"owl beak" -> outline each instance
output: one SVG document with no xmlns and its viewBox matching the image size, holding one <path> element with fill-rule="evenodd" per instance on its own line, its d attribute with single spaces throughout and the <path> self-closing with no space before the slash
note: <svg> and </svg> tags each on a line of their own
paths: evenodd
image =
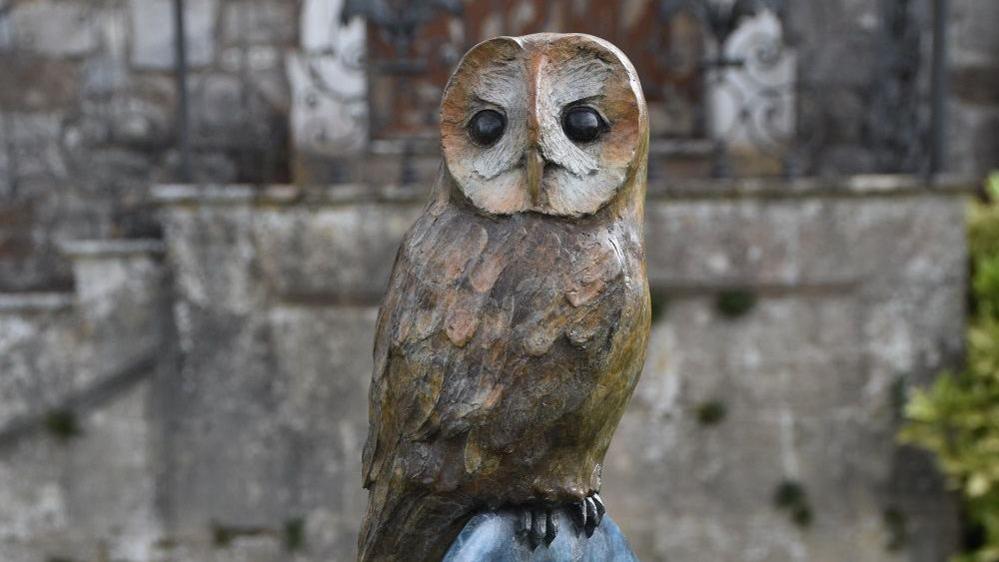
<svg viewBox="0 0 999 562">
<path fill-rule="evenodd" d="M 538 146 L 532 146 L 527 150 L 526 157 L 526 162 L 527 182 L 528 192 L 533 206 L 539 206 L 541 190 L 542 176 L 545 164 Z"/>
</svg>

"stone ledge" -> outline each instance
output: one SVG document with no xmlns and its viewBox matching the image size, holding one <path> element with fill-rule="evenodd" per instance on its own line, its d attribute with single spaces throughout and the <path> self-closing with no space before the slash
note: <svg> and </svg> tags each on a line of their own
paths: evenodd
<svg viewBox="0 0 999 562">
<path fill-rule="evenodd" d="M 649 199 L 667 198 L 682 199 L 837 197 L 874 197 L 929 194 L 955 196 L 973 193 L 981 182 L 975 177 L 946 175 L 928 179 L 920 176 L 906 175 L 860 175 L 854 176 L 791 179 L 763 178 L 659 180 L 649 184 Z M 425 202 L 430 192 L 426 186 L 370 185 L 359 183 L 300 186 L 290 185 L 274 185 L 256 186 L 245 184 L 211 185 L 165 184 L 153 188 L 153 200 L 164 206 L 203 205 L 345 205 L 363 203 L 390 203 L 415 204 Z"/>
<path fill-rule="evenodd" d="M 673 157 L 700 158 L 706 158 L 711 156 L 716 149 L 716 142 L 709 139 L 653 139 L 650 143 L 649 150 L 650 158 L 669 156 Z"/>
<path fill-rule="evenodd" d="M 152 239 L 95 239 L 91 240 L 76 240 L 59 242 L 58 246 L 61 253 L 70 258 L 89 258 L 126 257 L 134 255 L 163 255 L 166 250 L 165 244 L 160 240 Z"/>
<path fill-rule="evenodd" d="M 71 308 L 74 303 L 74 293 L 52 293 L 16 293 L 0 294 L 0 314 L 35 313 L 53 312 Z"/>
<path fill-rule="evenodd" d="M 706 178 L 702 179 L 665 180 L 649 183 L 648 198 L 690 199 L 715 198 L 788 198 L 811 197 L 870 197 L 931 194 L 956 196 L 973 193 L 980 183 L 980 179 L 967 176 L 943 175 L 930 178 L 915 175 L 886 174 L 828 177 L 811 177 L 790 179 L 757 177 L 722 179 Z"/>
<path fill-rule="evenodd" d="M 362 203 L 418 203 L 424 201 L 428 195 L 428 191 L 422 187 L 389 185 L 373 186 L 362 184 L 341 184 L 313 186 L 277 185 L 256 186 L 243 184 L 214 185 L 166 184 L 153 187 L 153 200 L 158 204 L 164 206 L 205 205 L 293 205 L 298 204 L 343 205 Z"/>
</svg>

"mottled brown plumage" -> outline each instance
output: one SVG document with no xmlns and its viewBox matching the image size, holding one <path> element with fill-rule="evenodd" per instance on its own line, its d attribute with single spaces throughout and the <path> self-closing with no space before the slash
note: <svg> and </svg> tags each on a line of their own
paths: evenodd
<svg viewBox="0 0 999 562">
<path fill-rule="evenodd" d="M 547 34 L 492 40 L 475 47 L 461 62 L 446 90 L 442 107 L 442 142 L 446 159 L 431 202 L 402 242 L 378 320 L 370 404 L 370 431 L 364 452 L 363 477 L 371 496 L 358 544 L 360 561 L 437 561 L 476 509 L 577 503 L 600 489 L 601 462 L 644 362 L 650 316 L 642 233 L 648 129 L 645 108 L 637 78 L 626 58 L 612 46 L 591 36 Z M 503 112 L 507 122 L 506 137 L 491 146 L 477 146 L 464 131 L 469 118 L 482 107 L 476 78 L 498 70 L 515 92 L 503 98 L 503 81 L 488 85 L 496 99 L 484 103 Z M 561 112 L 580 103 L 591 105 L 608 121 L 606 129 L 596 141 L 572 144 L 560 128 L 562 116 L 538 117 L 538 112 Z M 582 101 L 574 94 L 587 89 L 593 90 Z"/>
</svg>

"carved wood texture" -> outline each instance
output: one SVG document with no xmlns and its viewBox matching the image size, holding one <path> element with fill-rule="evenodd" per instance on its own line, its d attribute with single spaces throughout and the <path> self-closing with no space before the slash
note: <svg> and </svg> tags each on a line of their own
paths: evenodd
<svg viewBox="0 0 999 562">
<path fill-rule="evenodd" d="M 363 477 L 371 496 L 359 541 L 359 561 L 437 561 L 476 510 L 534 504 L 554 505 L 575 502 L 600 489 L 601 465 L 611 438 L 641 372 L 649 332 L 650 310 L 642 232 L 648 129 L 640 88 L 631 66 L 626 66 L 637 92 L 631 95 L 637 135 L 619 137 L 632 145 L 603 147 L 601 161 L 627 153 L 631 159 L 613 196 L 595 212 L 572 217 L 530 211 L 502 214 L 486 212 L 468 199 L 447 169 L 463 163 L 446 162 L 429 205 L 402 242 L 378 320 L 370 401 L 370 431 L 364 452 Z"/>
</svg>

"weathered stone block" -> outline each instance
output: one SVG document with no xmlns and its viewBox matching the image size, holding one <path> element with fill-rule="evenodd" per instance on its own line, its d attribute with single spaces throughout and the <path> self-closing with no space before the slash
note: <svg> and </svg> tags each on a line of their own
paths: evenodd
<svg viewBox="0 0 999 562">
<path fill-rule="evenodd" d="M 979 176 L 999 165 L 999 111 L 999 107 L 979 106 L 969 104 L 953 103 L 949 105 L 947 141 L 947 169 L 956 173 L 963 173 Z"/>
<path fill-rule="evenodd" d="M 127 58 L 121 57 L 105 56 L 92 57 L 82 66 L 82 93 L 87 96 L 107 96 L 127 89 L 128 79 Z"/>
<path fill-rule="evenodd" d="M 950 249 L 963 247 L 960 231 L 951 227 L 962 220 L 963 206 L 949 197 L 913 199 L 886 197 L 800 199 L 789 197 L 772 199 L 740 198 L 715 200 L 701 199 L 674 201 L 654 199 L 647 204 L 647 239 L 663 242 L 648 246 L 649 275 L 655 284 L 674 287 L 711 286 L 779 286 L 802 285 L 838 286 L 869 282 L 940 281 L 960 270 L 963 253 Z M 922 241 L 941 237 L 947 242 L 928 246 Z"/>
<path fill-rule="evenodd" d="M 167 238 L 178 242 L 169 247 L 169 257 L 173 270 L 179 273 L 176 278 L 178 297 L 192 306 L 222 311 L 244 316 L 260 306 L 265 297 L 263 291 L 253 273 L 257 263 L 257 252 L 252 238 L 253 208 L 241 205 L 236 207 L 210 206 L 173 208 L 163 214 L 164 228 Z"/>
<path fill-rule="evenodd" d="M 74 295 L 66 294 L 7 295 L 0 302 L 0 435 L 19 436 L 51 412 L 75 408 L 111 388 L 133 382 L 146 373 L 133 370 L 150 368 L 164 338 L 163 272 L 158 262 L 150 258 L 148 242 L 70 244 L 67 251 L 74 256 L 76 281 L 80 291 Z"/>
<path fill-rule="evenodd" d="M 999 52 L 991 65 L 982 64 L 964 66 L 950 70 L 951 85 L 951 93 L 959 102 L 981 105 L 999 106 Z"/>
<path fill-rule="evenodd" d="M 373 339 L 375 308 L 310 308 L 295 306 L 279 306 L 244 317 L 223 316 L 217 311 L 192 310 L 181 324 L 193 346 L 185 349 L 186 365 L 171 404 L 172 427 L 171 448 L 178 452 L 170 472 L 172 527 L 185 534 L 206 528 L 212 521 L 224 526 L 271 529 L 278 534 L 287 520 L 303 516 L 309 549 L 322 559 L 344 558 L 355 541 L 358 512 L 363 508 L 363 492 L 357 487 L 360 449 L 366 434 L 366 382 L 370 374 L 370 356 L 354 353 Z"/>
<path fill-rule="evenodd" d="M 75 329 L 85 337 L 90 352 L 78 358 L 76 369 L 78 384 L 83 387 L 93 384 L 101 378 L 130 367 L 159 352 L 167 331 L 163 324 L 163 317 L 168 311 L 164 297 L 164 272 L 160 258 L 164 248 L 156 240 L 101 240 L 66 243 L 62 245 L 63 252 L 72 260 L 76 291 Z"/>
<path fill-rule="evenodd" d="M 995 22 L 999 20 L 999 3 L 980 0 L 954 0 L 951 5 L 951 29 L 948 37 L 950 45 L 950 57 L 959 65 L 989 61 L 995 62 L 999 56 L 999 38 L 995 32 Z"/>
<path fill-rule="evenodd" d="M 132 44 L 131 59 L 132 64 L 141 69 L 167 70 L 175 65 L 174 29 L 173 24 L 173 2 L 169 0 L 129 0 Z M 215 43 L 216 25 L 218 14 L 218 0 L 188 0 L 185 4 L 188 63 L 192 66 L 204 66 L 213 60 L 216 47 Z"/>
<path fill-rule="evenodd" d="M 356 352 L 373 341 L 377 309 L 373 307 L 343 307 L 319 308 L 304 306 L 279 306 L 270 313 L 270 325 L 275 334 L 276 364 L 283 383 L 284 397 L 277 416 L 282 424 L 288 428 L 301 448 L 297 456 L 298 473 L 291 485 L 295 487 L 294 500 L 291 512 L 305 517 L 305 539 L 316 560 L 352 558 L 361 514 L 366 506 L 366 493 L 358 485 L 361 449 L 367 436 L 367 389 L 372 367 L 370 357 Z"/>
<path fill-rule="evenodd" d="M 13 155 L 17 162 L 15 177 L 19 184 L 21 196 L 40 195 L 44 189 L 50 188 L 53 182 L 66 177 L 67 171 L 67 164 L 60 145 L 61 117 L 60 113 L 34 112 L 18 113 L 5 115 L 9 128 L 5 133 L 10 135 Z"/>
<path fill-rule="evenodd" d="M 222 32 L 222 41 L 228 45 L 252 45 L 261 44 L 274 46 L 294 43 L 297 38 L 299 18 L 298 9 L 299 3 L 280 0 L 238 0 L 226 2 L 224 10 Z"/>
<path fill-rule="evenodd" d="M 199 138 L 212 139 L 220 143 L 235 141 L 238 137 L 235 132 L 242 129 L 245 137 L 250 127 L 249 123 L 254 117 L 250 111 L 244 111 L 243 99 L 245 86 L 238 76 L 211 72 L 191 77 L 191 92 L 193 101 L 192 124 L 195 133 Z M 241 141 L 249 141 L 249 138 L 242 138 Z"/>
<path fill-rule="evenodd" d="M 68 452 L 58 442 L 43 435 L 39 438 L 13 441 L 5 438 L 0 454 L 0 523 L 4 532 L 0 536 L 0 552 L 17 545 L 28 548 L 33 538 L 50 536 L 70 525 L 66 493 L 62 483 Z"/>
<path fill-rule="evenodd" d="M 711 560 L 812 560 L 839 559 L 879 561 L 905 558 L 886 548 L 891 531 L 884 522 L 884 512 L 893 506 L 883 491 L 897 467 L 891 453 L 898 415 L 889 393 L 881 393 L 865 368 L 868 340 L 860 327 L 868 310 L 851 290 L 840 293 L 765 296 L 746 316 L 734 321 L 719 315 L 710 296 L 677 297 L 654 330 L 646 370 L 608 456 L 604 496 L 642 560 L 702 559 L 709 552 Z M 774 504 L 778 487 L 789 482 L 802 489 L 808 520 Z M 942 489 L 931 490 L 940 505 L 947 505 Z M 710 403 L 718 415 L 705 417 L 703 408 Z M 915 345 L 905 352 L 918 356 Z"/>
<path fill-rule="evenodd" d="M 20 432 L 22 424 L 16 422 L 34 416 L 39 416 L 62 402 L 75 391 L 74 376 L 74 364 L 82 346 L 71 328 L 72 322 L 71 309 L 61 302 L 58 295 L 44 300 L 57 302 L 37 302 L 25 307 L 25 299 L 32 295 L 19 295 L 15 297 L 7 297 L 0 301 L 0 384 L 0 432 Z M 10 306 L 15 298 L 20 301 L 18 308 Z"/>
<path fill-rule="evenodd" d="M 283 381 L 274 371 L 273 335 L 263 319 L 231 314 L 221 309 L 205 309 L 187 302 L 178 302 L 175 310 L 183 355 L 183 368 L 177 376 L 176 387 L 165 392 L 167 422 L 172 429 L 167 446 L 176 453 L 169 459 L 164 476 L 170 493 L 170 503 L 166 518 L 173 532 L 183 535 L 209 531 L 213 525 L 238 528 L 272 527 L 282 520 L 295 490 L 284 482 L 296 468 L 290 463 L 299 446 L 274 416 L 281 403 L 280 385 Z"/>
<path fill-rule="evenodd" d="M 152 560 L 157 540 L 163 536 L 159 513 L 157 481 L 159 470 L 155 447 L 158 438 L 159 422 L 154 416 L 152 389 L 150 373 L 137 384 L 115 389 L 116 398 L 81 416 L 81 433 L 79 439 L 71 442 L 62 480 L 65 490 L 68 522 L 73 533 L 92 538 L 96 547 L 103 548 L 111 559 L 135 561 Z"/>
<path fill-rule="evenodd" d="M 78 434 L 59 437 L 44 429 L 16 434 L 0 433 L 0 542 L 0 555 L 5 560 L 31 560 L 79 557 L 98 559 L 102 556 L 120 560 L 152 560 L 152 546 L 161 534 L 156 512 L 155 468 L 152 454 L 153 422 L 150 416 L 149 383 L 124 389 L 113 399 L 78 417 Z"/>
<path fill-rule="evenodd" d="M 79 66 L 69 61 L 44 58 L 18 53 L 2 53 L 0 57 L 0 70 L 5 78 L 0 84 L 0 102 L 6 111 L 28 112 L 41 111 L 59 111 L 76 103 L 79 95 Z"/>
<path fill-rule="evenodd" d="M 259 213 L 254 224 L 254 235 L 259 246 L 261 270 L 277 292 L 285 298 L 308 300 L 315 299 L 348 302 L 357 301 L 378 302 L 386 286 L 398 244 L 418 214 L 418 208 L 372 204 L 357 204 L 313 209 L 267 209 Z"/>
<path fill-rule="evenodd" d="M 97 47 L 100 38 L 98 25 L 99 19 L 102 15 L 100 8 L 87 2 L 42 0 L 15 5 L 10 16 L 15 37 L 15 43 L 20 49 L 52 56 L 74 57 L 86 54 Z"/>
</svg>

